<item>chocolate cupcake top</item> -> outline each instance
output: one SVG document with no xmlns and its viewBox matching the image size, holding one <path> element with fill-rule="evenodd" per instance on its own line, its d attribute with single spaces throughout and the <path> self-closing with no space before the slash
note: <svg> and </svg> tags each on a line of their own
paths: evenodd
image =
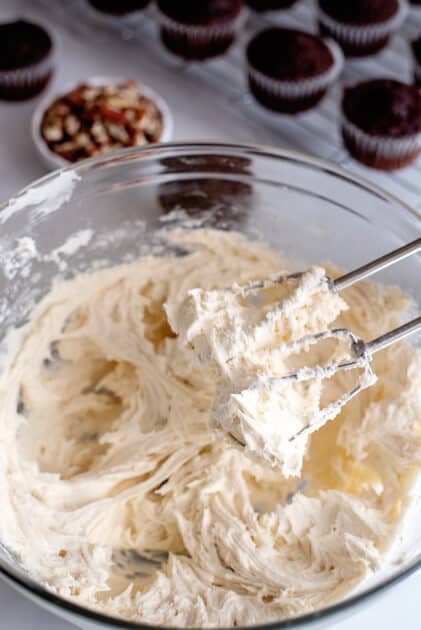
<svg viewBox="0 0 421 630">
<path fill-rule="evenodd" d="M 207 26 L 231 20 L 238 16 L 244 4 L 243 0 L 199 0 L 163 0 L 158 0 L 158 7 L 160 11 L 170 18 L 181 23 L 191 25 L 202 25 Z"/>
<path fill-rule="evenodd" d="M 329 48 L 320 37 L 302 31 L 278 27 L 272 27 L 261 32 L 250 41 L 247 50 L 247 58 L 250 65 L 271 78 L 285 81 L 312 78 L 329 70 L 334 65 L 334 58 Z"/>
<path fill-rule="evenodd" d="M 37 24 L 22 20 L 0 24 L 0 70 L 5 71 L 18 69 L 35 64 L 46 58 L 51 51 L 53 46 L 52 39 L 45 29 Z"/>
<path fill-rule="evenodd" d="M 421 132 L 421 88 L 389 79 L 378 79 L 363 82 L 345 90 L 342 104 L 344 114 L 349 121 L 368 134 L 375 136 L 385 136 L 391 138 L 399 138 Z"/>
<path fill-rule="evenodd" d="M 399 0 L 393 0 L 319 0 L 319 5 L 322 11 L 332 18 L 341 23 L 357 25 L 369 25 L 386 21 L 393 17 L 399 11 Z"/>
</svg>

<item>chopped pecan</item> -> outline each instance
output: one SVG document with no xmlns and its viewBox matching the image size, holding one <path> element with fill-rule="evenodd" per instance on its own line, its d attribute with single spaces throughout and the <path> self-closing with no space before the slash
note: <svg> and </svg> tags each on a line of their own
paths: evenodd
<svg viewBox="0 0 421 630">
<path fill-rule="evenodd" d="M 44 127 L 43 132 L 44 137 L 50 142 L 55 142 L 60 141 L 63 137 L 63 131 L 60 125 L 56 124 L 56 125 L 52 124 L 54 125 L 46 126 Z"/>
<path fill-rule="evenodd" d="M 69 136 L 74 136 L 79 130 L 81 126 L 81 123 L 75 115 L 71 114 L 70 114 L 65 118 L 64 123 L 64 128 L 66 132 Z"/>
<path fill-rule="evenodd" d="M 125 113 L 111 108 L 106 105 L 100 105 L 99 111 L 103 119 L 108 120 L 117 124 L 124 124 L 126 121 Z"/>
<path fill-rule="evenodd" d="M 159 140 L 163 129 L 163 118 L 161 112 L 153 101 L 143 95 L 136 81 L 128 81 L 119 85 L 93 86 L 82 84 L 53 103 L 45 113 L 41 125 L 41 133 L 51 150 L 70 161 L 75 161 L 125 147 L 145 145 Z"/>
</svg>

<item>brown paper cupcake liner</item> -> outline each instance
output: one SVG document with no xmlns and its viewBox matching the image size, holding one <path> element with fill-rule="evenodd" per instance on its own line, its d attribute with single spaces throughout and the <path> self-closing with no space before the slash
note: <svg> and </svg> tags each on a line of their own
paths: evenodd
<svg viewBox="0 0 421 630">
<path fill-rule="evenodd" d="M 247 69 L 249 80 L 250 90 L 258 102 L 267 108 L 282 113 L 295 114 L 309 109 L 317 105 L 328 89 L 337 79 L 343 70 L 344 60 L 343 54 L 339 46 L 333 40 L 324 40 L 332 54 L 334 61 L 332 67 L 328 70 L 317 76 L 305 79 L 284 81 L 269 77 L 259 71 L 249 63 Z"/>
<path fill-rule="evenodd" d="M 409 6 L 407 0 L 398 0 L 399 6 L 398 10 L 395 15 L 389 19 L 379 23 L 371 25 L 350 25 L 339 22 L 325 13 L 321 8 L 318 17 L 322 33 L 333 37 L 342 47 L 345 53 L 351 56 L 363 56 L 376 53 L 386 45 L 391 35 L 401 27 L 409 12 Z"/>
<path fill-rule="evenodd" d="M 342 120 L 342 134 L 345 145 L 353 157 L 364 164 L 378 169 L 390 171 L 405 167 L 411 164 L 417 159 L 421 152 L 421 133 L 414 134 L 400 138 L 392 138 L 371 135 L 362 130 L 351 122 L 344 114 Z"/>
<path fill-rule="evenodd" d="M 180 23 L 165 15 L 156 6 L 156 12 L 157 18 L 161 31 L 161 38 L 165 46 L 171 53 L 188 60 L 194 60 L 198 61 L 221 55 L 225 53 L 235 40 L 237 35 L 246 22 L 249 12 L 247 8 L 243 8 L 237 17 L 223 24 L 217 25 L 190 25 Z"/>
</svg>

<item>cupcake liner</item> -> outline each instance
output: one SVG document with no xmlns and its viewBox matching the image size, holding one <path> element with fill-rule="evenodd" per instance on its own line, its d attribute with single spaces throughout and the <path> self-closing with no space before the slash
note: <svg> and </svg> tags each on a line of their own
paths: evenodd
<svg viewBox="0 0 421 630">
<path fill-rule="evenodd" d="M 251 82 L 254 82 L 261 91 L 267 94 L 274 104 L 274 106 L 269 108 L 292 113 L 308 109 L 317 103 L 327 90 L 337 79 L 343 70 L 344 62 L 343 54 L 340 48 L 333 40 L 325 39 L 325 43 L 329 48 L 332 54 L 334 60 L 332 66 L 328 70 L 317 76 L 305 79 L 293 80 L 280 80 L 269 77 L 265 75 L 255 68 L 249 63 L 247 69 Z M 254 93 L 258 101 L 263 101 Z M 275 106 L 278 100 L 279 108 Z"/>
<path fill-rule="evenodd" d="M 353 123 L 343 114 L 342 119 L 342 132 L 345 143 L 351 154 L 358 160 L 370 166 L 386 170 L 393 170 L 407 165 L 413 162 L 421 152 L 421 133 L 414 134 L 400 138 L 391 138 L 383 136 L 377 136 L 371 135 L 362 130 Z"/>
<path fill-rule="evenodd" d="M 409 6 L 407 0 L 398 0 L 399 8 L 395 15 L 389 19 L 379 23 L 370 25 L 354 25 L 341 23 L 332 18 L 319 8 L 318 18 L 321 25 L 326 32 L 339 42 L 354 48 L 363 48 L 373 46 L 377 43 L 385 43 L 391 34 L 400 28 L 409 13 Z"/>
<path fill-rule="evenodd" d="M 160 26 L 177 34 L 199 39 L 224 37 L 238 31 L 246 22 L 248 15 L 247 9 L 242 9 L 240 13 L 231 21 L 217 25 L 192 25 L 180 23 L 162 13 L 157 6 L 156 11 Z"/>
<path fill-rule="evenodd" d="M 55 70 L 58 44 L 57 39 L 53 33 L 37 20 L 38 24 L 47 30 L 52 42 L 52 46 L 50 51 L 46 57 L 40 61 L 24 67 L 11 70 L 0 70 L 0 98 L 8 100 L 17 100 L 29 98 L 38 94 L 44 89 L 50 80 Z"/>
<path fill-rule="evenodd" d="M 161 29 L 161 36 L 167 48 L 172 52 L 187 59 L 191 58 L 197 60 L 204 59 L 222 54 L 228 49 L 247 20 L 249 12 L 247 8 L 243 8 L 239 14 L 233 19 L 225 23 L 216 25 L 190 25 L 177 22 L 160 11 L 159 7 L 155 7 L 157 19 Z"/>
</svg>

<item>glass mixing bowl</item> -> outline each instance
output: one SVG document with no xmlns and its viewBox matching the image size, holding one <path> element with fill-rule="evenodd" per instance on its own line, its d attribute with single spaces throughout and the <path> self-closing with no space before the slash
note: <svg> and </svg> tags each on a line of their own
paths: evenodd
<svg viewBox="0 0 421 630">
<path fill-rule="evenodd" d="M 130 151 L 92 160 L 46 176 L 0 208 L 0 339 L 10 326 L 24 324 L 34 304 L 47 292 L 55 276 L 69 277 L 78 272 L 130 260 L 146 252 L 161 253 L 165 248 L 161 232 L 189 215 L 191 225 L 237 230 L 252 237 L 262 238 L 277 250 L 304 263 L 312 263 L 329 260 L 349 270 L 420 235 L 421 219 L 404 203 L 373 185 L 328 163 L 291 152 L 247 146 L 199 144 L 172 144 Z M 32 579 L 4 547 L 0 552 L 0 574 L 26 596 L 82 628 L 141 628 L 145 626 L 111 618 L 85 609 L 50 593 Z M 339 603 L 305 616 L 273 624 L 273 628 L 323 627 L 354 610 L 421 566 L 421 542 L 412 541 L 400 565 L 394 564 Z M 421 256 L 416 256 L 378 275 L 378 279 L 400 285 L 421 304 Z"/>
</svg>

